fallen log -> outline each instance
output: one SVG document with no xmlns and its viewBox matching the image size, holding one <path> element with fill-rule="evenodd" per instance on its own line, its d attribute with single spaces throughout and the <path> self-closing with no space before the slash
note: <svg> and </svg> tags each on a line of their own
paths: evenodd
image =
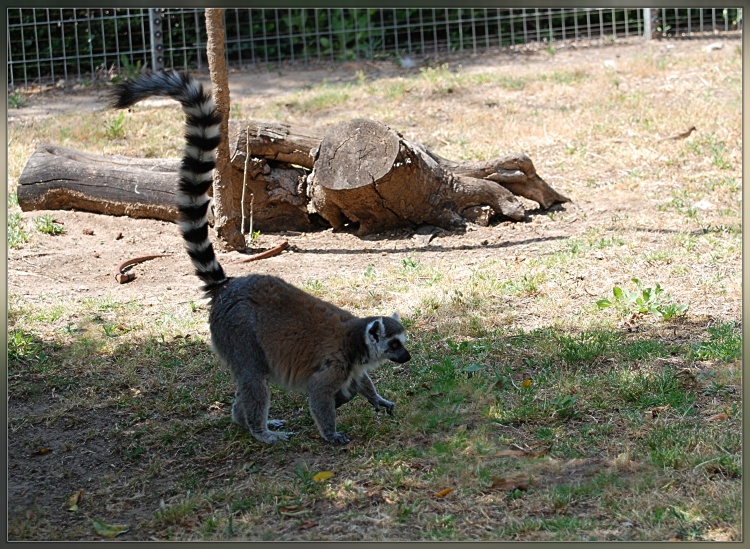
<svg viewBox="0 0 750 549">
<path fill-rule="evenodd" d="M 312 170 L 306 181 L 310 211 L 319 214 L 336 230 L 352 223 L 357 224 L 360 235 L 396 227 L 427 224 L 448 228 L 460 227 L 468 221 L 484 225 L 497 218 L 520 220 L 526 216 L 525 208 L 515 196 L 521 196 L 537 203 L 542 210 L 570 199 L 551 188 L 537 173 L 530 158 L 522 154 L 512 154 L 503 158 L 480 162 L 456 162 L 443 158 L 419 144 L 410 141 L 384 124 L 369 119 L 354 119 L 338 124 L 321 136 L 307 129 L 284 123 L 253 120 L 230 122 L 231 161 L 235 169 L 242 169 L 247 154 L 269 163 L 265 168 L 269 173 L 274 165 L 292 164 Z"/>
<path fill-rule="evenodd" d="M 47 144 L 37 148 L 28 161 L 18 181 L 17 194 L 19 205 L 23 211 L 39 210 L 71 209 L 111 215 L 124 215 L 136 218 L 151 218 L 172 221 L 177 219 L 176 199 L 175 195 L 177 171 L 179 167 L 179 159 L 137 159 L 120 156 L 100 156 Z"/>
<path fill-rule="evenodd" d="M 336 229 L 354 225 L 360 235 L 394 228 L 427 224 L 453 230 L 470 222 L 485 225 L 496 219 L 522 220 L 528 212 L 518 196 L 534 201 L 543 209 L 570 200 L 543 181 L 526 155 L 516 154 L 481 162 L 456 162 L 443 158 L 418 143 L 411 142 L 383 123 L 366 119 L 354 119 L 336 125 L 323 134 L 284 123 L 259 121 L 230 121 L 229 130 L 231 168 L 240 174 L 232 180 L 247 182 L 241 209 L 246 217 L 253 216 L 253 228 L 264 231 L 309 230 L 320 225 L 319 219 Z M 45 144 L 32 154 L 20 178 L 17 193 L 21 209 L 75 209 L 113 215 L 154 218 L 172 221 L 176 220 L 175 195 L 179 159 L 135 159 L 117 156 L 103 157 Z M 243 188 L 230 189 L 239 204 Z"/>
<path fill-rule="evenodd" d="M 117 156 L 101 156 L 46 144 L 39 146 L 29 159 L 18 181 L 17 196 L 22 211 L 66 209 L 103 214 L 177 221 L 176 194 L 180 159 L 142 159 Z M 280 166 L 272 171 L 262 167 L 255 169 L 248 196 L 253 196 L 254 228 L 264 231 L 295 230 L 308 230 L 313 227 L 307 209 L 307 199 L 299 194 L 300 179 L 305 180 L 305 171 L 298 168 Z"/>
</svg>

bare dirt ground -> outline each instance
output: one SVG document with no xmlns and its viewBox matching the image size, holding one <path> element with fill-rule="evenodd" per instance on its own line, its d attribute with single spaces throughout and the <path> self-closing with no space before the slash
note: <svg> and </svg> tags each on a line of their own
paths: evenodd
<svg viewBox="0 0 750 549">
<path fill-rule="evenodd" d="M 11 289 L 29 297 L 40 294 L 65 296 L 78 293 L 98 297 L 113 293 L 143 299 L 155 296 L 161 301 L 174 299 L 181 301 L 200 295 L 191 266 L 184 253 L 181 240 L 172 223 L 121 217 L 114 218 L 83 212 L 54 211 L 54 219 L 65 227 L 65 232 L 55 237 L 53 249 L 37 248 L 10 252 L 9 279 Z M 219 253 L 219 259 L 231 277 L 254 272 L 263 272 L 285 277 L 298 283 L 308 279 L 325 279 L 399 261 L 418 250 L 425 259 L 443 256 L 448 253 L 459 262 L 470 265 L 489 257 L 519 258 L 532 253 L 539 242 L 569 237 L 564 225 L 547 226 L 543 221 L 534 223 L 533 218 L 519 229 L 504 227 L 512 234 L 500 236 L 496 228 L 473 227 L 466 233 L 439 231 L 427 247 L 421 247 L 411 230 L 394 231 L 384 235 L 361 237 L 348 233 L 329 230 L 304 234 L 286 233 L 261 235 L 249 251 L 264 251 L 284 240 L 289 242 L 290 248 L 275 258 L 245 264 L 231 264 L 248 256 L 236 252 Z M 114 276 L 117 265 L 128 259 L 151 254 L 170 254 L 133 267 L 136 279 L 129 283 L 118 285 Z M 577 203 L 565 206 L 565 211 L 572 213 L 583 207 Z M 628 212 L 628 205 L 616 208 L 620 212 Z M 637 210 L 638 204 L 631 204 L 632 211 Z M 600 214 L 611 216 L 611 210 Z"/>
<path fill-rule="evenodd" d="M 530 214 L 524 223 L 507 222 L 488 228 L 472 226 L 467 232 L 439 232 L 427 248 L 420 247 L 410 230 L 363 238 L 347 233 L 328 230 L 306 234 L 263 234 L 247 252 L 266 250 L 282 240 L 289 240 L 290 250 L 270 260 L 236 265 L 228 263 L 244 257 L 236 252 L 218 255 L 230 275 L 237 276 L 250 272 L 265 272 L 284 276 L 294 282 L 314 278 L 321 279 L 401 260 L 418 249 L 426 259 L 451 255 L 468 266 L 487 257 L 519 259 L 534 253 L 542 242 L 581 236 L 594 227 L 604 226 L 615 216 L 641 215 L 652 204 L 644 194 L 614 189 L 598 190 L 577 188 L 561 174 L 545 170 L 543 153 L 547 147 L 544 143 L 537 152 L 529 153 L 542 177 L 573 201 L 551 209 L 565 214 L 559 223 L 552 223 L 546 211 L 534 210 L 534 203 L 527 202 Z M 144 299 L 157 295 L 159 300 L 184 300 L 200 294 L 175 227 L 168 222 L 65 211 L 23 213 L 26 219 L 49 213 L 66 228 L 62 235 L 40 240 L 20 250 L 9 250 L 8 289 L 30 296 L 40 293 L 66 295 L 82 291 L 95 297 L 114 292 Z M 597 67 L 629 57 L 678 55 L 704 48 L 709 42 L 704 40 L 666 43 L 633 41 L 611 46 L 570 44 L 550 57 L 537 45 L 523 46 L 509 53 L 441 57 L 440 62 L 459 66 L 467 73 L 522 64 L 537 69 L 553 69 Z M 262 118 L 269 102 L 278 95 L 317 86 L 322 82 L 337 83 L 355 81 L 359 70 L 372 79 L 403 75 L 406 71 L 391 61 L 358 62 L 274 71 L 255 69 L 233 71 L 230 77 L 231 94 L 251 116 Z M 106 91 L 77 86 L 70 90 L 54 90 L 30 96 L 26 108 L 8 110 L 8 124 L 28 124 L 69 111 L 85 112 L 102 110 Z M 136 281 L 119 286 L 113 277 L 116 265 L 133 257 L 162 253 L 171 254 L 134 267 Z M 331 121 L 318 112 L 291 114 L 289 122 L 325 127 L 337 122 L 342 113 L 330 113 Z M 473 105 L 455 106 L 455 99 L 446 96 L 445 109 L 474 109 Z M 421 140 L 430 146 L 440 145 L 440 136 L 434 134 Z M 424 117 L 442 120 L 445 115 L 440 111 L 423 113 Z M 150 101 L 174 109 L 171 99 L 155 99 Z"/>
<path fill-rule="evenodd" d="M 112 292 L 146 299 L 149 294 L 165 299 L 183 300 L 197 291 L 195 279 L 174 225 L 161 221 L 105 216 L 83 212 L 57 211 L 38 211 L 23 214 L 29 218 L 51 213 L 65 228 L 64 234 L 40 242 L 32 249 L 9 251 L 9 285 L 27 296 L 39 293 L 66 295 L 77 292 L 100 296 Z M 457 260 L 471 264 L 489 256 L 523 256 L 538 241 L 570 237 L 569 228 L 545 224 L 545 211 L 541 218 L 532 214 L 525 223 L 501 225 L 511 234 L 500 234 L 497 228 L 471 227 L 469 231 L 452 233 L 440 231 L 427 248 L 420 247 L 409 230 L 362 238 L 329 230 L 306 234 L 262 235 L 253 247 L 260 251 L 271 247 L 281 240 L 289 241 L 290 249 L 272 260 L 227 267 L 231 277 L 254 271 L 282 275 L 296 282 L 311 278 L 323 278 L 362 270 L 387 258 L 388 263 L 402 259 L 417 249 L 428 257 L 455 254 Z M 260 108 L 277 95 L 318 85 L 322 82 L 338 83 L 354 81 L 359 70 L 378 78 L 403 75 L 405 71 L 392 62 L 363 61 L 325 66 L 321 68 L 285 70 L 276 72 L 250 69 L 231 72 L 230 83 L 232 98 L 240 98 L 248 111 Z M 76 86 L 71 89 L 53 89 L 30 96 L 26 107 L 8 111 L 9 124 L 29 124 L 70 111 L 85 113 L 99 111 L 105 103 L 105 91 Z M 637 211 L 640 207 L 636 201 L 626 205 L 617 199 L 615 210 L 590 203 L 583 197 L 576 196 L 572 202 L 552 209 L 566 211 L 576 220 L 576 212 L 587 211 L 587 222 L 576 224 L 575 232 L 585 232 L 588 227 L 600 224 L 599 216 L 611 217 L 614 211 Z M 440 62 L 458 62 L 467 71 L 483 69 L 489 63 L 500 67 L 526 58 L 541 62 L 544 58 L 533 44 L 507 56 L 445 57 Z M 120 286 L 114 280 L 115 266 L 138 255 L 172 254 L 135 267 L 137 281 Z M 574 66 L 583 58 L 602 61 L 615 55 L 611 48 L 587 48 L 583 51 L 567 52 L 556 60 L 555 67 Z M 244 258 L 237 252 L 218 255 L 222 264 Z M 173 100 L 156 98 L 148 103 L 174 108 Z"/>
<path fill-rule="evenodd" d="M 594 230 L 618 231 L 618 220 L 631 220 L 627 230 L 634 230 L 644 251 L 667 248 L 678 227 L 655 218 L 654 201 L 641 188 L 627 185 L 616 187 L 580 185 L 587 178 L 604 180 L 610 167 L 590 164 L 591 174 L 568 174 L 544 155 L 566 145 L 551 138 L 525 147 L 541 175 L 553 187 L 573 200 L 549 211 L 536 211 L 530 202 L 528 219 L 518 223 L 506 222 L 454 232 L 438 231 L 427 247 L 419 244 L 416 228 L 361 238 L 349 232 L 263 233 L 247 252 L 263 251 L 286 239 L 291 247 L 279 256 L 251 263 L 231 264 L 244 256 L 237 252 L 219 252 L 219 258 L 230 277 L 256 272 L 280 275 L 294 283 L 364 272 L 370 266 L 384 269 L 417 253 L 423 262 L 444 261 L 470 268 L 488 258 L 498 260 L 509 269 L 567 239 L 583 239 Z M 28 245 L 8 251 L 8 292 L 29 303 L 114 295 L 123 300 L 135 300 L 153 306 L 197 300 L 202 296 L 175 225 L 162 221 L 114 217 L 74 211 L 22 212 L 25 221 L 49 213 L 66 229 L 63 234 L 52 237 L 35 233 Z M 261 118 L 264 110 L 277 94 L 310 88 L 323 82 L 356 82 L 359 70 L 372 80 L 405 73 L 396 63 L 379 61 L 296 69 L 234 71 L 230 76 L 232 98 L 241 97 L 246 116 Z M 706 41 L 675 42 L 670 45 L 637 41 L 612 47 L 562 48 L 553 57 L 534 47 L 509 53 L 456 57 L 441 60 L 461 65 L 468 73 L 516 64 L 548 71 L 577 67 L 597 67 L 626 58 L 686 54 L 705 47 Z M 8 126 L 34 124 L 72 111 L 84 114 L 101 110 L 105 91 L 88 87 L 31 94 L 25 108 L 8 110 Z M 663 266 L 643 261 L 639 267 L 691 303 L 691 312 L 698 317 L 740 319 L 741 289 L 734 273 L 726 281 L 728 295 L 722 299 L 706 299 L 706 289 L 693 285 L 686 275 L 665 275 Z M 588 270 L 571 272 L 565 290 L 568 299 L 590 302 L 610 292 L 621 273 L 616 273 L 617 249 L 592 250 Z M 44 489 L 36 477 L 44 472 L 25 458 L 30 441 L 11 438 L 11 455 L 15 455 L 10 478 L 9 497 L 18 511 L 39 503 L 38 491 Z M 404 113 L 402 128 L 395 120 L 388 121 L 394 128 L 417 135 L 416 141 L 438 147 L 446 137 L 439 128 L 450 124 L 450 112 L 461 107 L 448 95 L 443 106 L 420 113 L 433 127 L 419 134 L 420 121 Z M 332 111 L 296 112 L 286 117 L 288 122 L 326 127 L 357 113 Z M 137 275 L 134 281 L 119 285 L 114 276 L 117 265 L 128 259 L 149 254 L 169 254 L 131 268 Z M 104 472 L 113 460 L 111 441 L 102 440 L 89 450 Z M 71 493 L 79 484 L 78 474 L 94 470 L 91 462 L 79 472 L 70 464 L 73 480 L 55 485 L 55 496 Z M 518 329 L 534 329 L 545 320 L 532 310 L 528 314 L 518 313 L 513 322 Z M 50 430 L 43 432 L 44 446 L 63 447 L 72 434 Z M 80 417 L 71 429 L 83 431 L 102 419 Z M 28 415 L 22 400 L 10 402 L 11 415 L 20 417 Z M 139 507 L 124 503 L 122 516 L 135 523 Z M 709 221 L 716 226 L 723 221 L 718 212 Z M 688 84 L 678 79 L 669 84 L 678 87 Z M 666 201 L 672 184 L 664 183 Z M 613 147 L 625 146 L 613 140 Z"/>
</svg>

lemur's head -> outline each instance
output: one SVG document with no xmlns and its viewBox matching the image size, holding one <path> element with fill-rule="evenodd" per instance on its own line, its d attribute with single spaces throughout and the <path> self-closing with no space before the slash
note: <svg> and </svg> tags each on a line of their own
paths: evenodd
<svg viewBox="0 0 750 549">
<path fill-rule="evenodd" d="M 406 337 L 404 327 L 400 322 L 398 314 L 394 312 L 393 316 L 376 317 L 369 320 L 366 326 L 365 340 L 370 353 L 370 358 L 376 360 L 387 359 L 397 363 L 404 363 L 410 360 L 410 354 L 405 347 Z"/>
</svg>

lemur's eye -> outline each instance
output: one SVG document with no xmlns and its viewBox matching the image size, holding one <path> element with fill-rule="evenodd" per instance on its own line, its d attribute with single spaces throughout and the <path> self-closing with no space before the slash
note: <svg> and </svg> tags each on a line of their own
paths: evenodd
<svg viewBox="0 0 750 549">
<path fill-rule="evenodd" d="M 390 342 L 389 347 L 394 350 L 395 350 L 401 347 L 401 345 L 400 341 L 396 340 L 394 340 Z"/>
</svg>

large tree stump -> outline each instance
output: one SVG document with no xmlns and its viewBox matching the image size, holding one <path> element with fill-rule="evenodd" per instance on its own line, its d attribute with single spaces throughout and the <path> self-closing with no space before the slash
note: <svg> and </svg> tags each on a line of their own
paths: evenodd
<svg viewBox="0 0 750 549">
<path fill-rule="evenodd" d="M 523 207 L 511 193 L 496 183 L 468 176 L 456 175 L 445 170 L 437 160 L 420 147 L 413 145 L 382 123 L 364 119 L 356 119 L 336 125 L 328 132 L 319 146 L 314 168 L 309 179 L 311 206 L 337 229 L 348 220 L 359 224 L 359 233 L 365 234 L 401 226 L 406 222 L 452 228 L 463 225 L 467 220 L 476 221 L 482 218 L 481 209 L 485 205 L 495 212 L 518 221 L 525 216 Z"/>
<path fill-rule="evenodd" d="M 537 174 L 532 162 L 526 155 L 518 154 L 483 162 L 456 162 L 442 158 L 421 145 L 411 142 L 384 124 L 366 119 L 354 119 L 337 125 L 321 136 L 299 127 L 275 122 L 247 121 L 230 123 L 230 138 L 233 150 L 232 165 L 241 170 L 248 150 L 251 156 L 275 162 L 292 163 L 312 170 L 307 182 L 307 194 L 310 198 L 309 209 L 322 217 L 336 229 L 355 222 L 361 234 L 410 225 L 429 224 L 452 229 L 469 222 L 487 225 L 492 218 L 523 219 L 526 212 L 516 195 L 532 200 L 545 209 L 570 200 L 553 189 Z"/>
<path fill-rule="evenodd" d="M 536 172 L 530 159 L 521 153 L 482 162 L 456 162 L 442 158 L 421 145 L 408 140 L 384 124 L 368 119 L 356 119 L 336 125 L 324 134 L 278 122 L 250 121 L 229 121 L 229 145 L 232 174 L 226 178 L 239 183 L 246 179 L 245 204 L 239 204 L 247 219 L 253 214 L 253 228 L 264 231 L 309 230 L 319 225 L 319 218 L 337 230 L 351 224 L 362 234 L 426 224 L 452 229 L 470 222 L 486 225 L 494 219 L 522 220 L 528 212 L 518 196 L 534 201 L 543 209 L 570 200 L 547 185 Z M 18 197 L 22 209 L 72 208 L 102 213 L 175 220 L 175 192 L 179 160 L 141 160 L 91 155 L 44 144 L 31 156 L 19 180 Z M 242 195 L 242 187 L 231 189 L 232 196 Z"/>
</svg>

